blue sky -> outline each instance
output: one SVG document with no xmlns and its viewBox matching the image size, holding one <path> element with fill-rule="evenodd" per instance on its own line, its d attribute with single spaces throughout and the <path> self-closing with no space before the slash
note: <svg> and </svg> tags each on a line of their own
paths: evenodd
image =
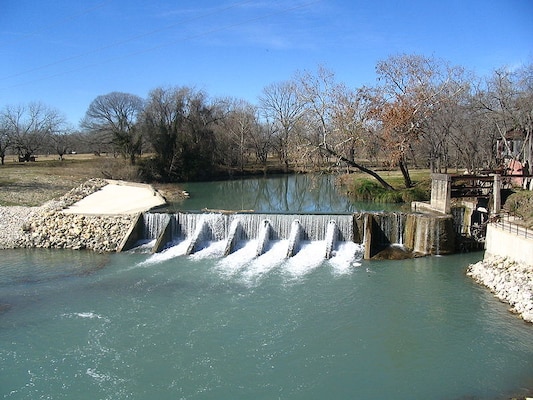
<svg viewBox="0 0 533 400">
<path fill-rule="evenodd" d="M 160 86 L 192 86 L 204 90 L 212 97 L 227 96 L 242 98 L 255 104 L 264 86 L 291 78 L 298 71 L 315 71 L 320 64 L 334 72 L 338 80 L 354 88 L 375 83 L 375 66 L 378 61 L 400 53 L 434 56 L 464 67 L 480 76 L 487 76 L 495 69 L 533 63 L 533 0 L 364 1 L 356 0 L 218 0 L 84 0 L 0 0 L 0 106 L 39 101 L 62 112 L 73 125 L 77 125 L 94 97 L 114 91 L 122 91 L 146 97 L 150 90 Z"/>
</svg>

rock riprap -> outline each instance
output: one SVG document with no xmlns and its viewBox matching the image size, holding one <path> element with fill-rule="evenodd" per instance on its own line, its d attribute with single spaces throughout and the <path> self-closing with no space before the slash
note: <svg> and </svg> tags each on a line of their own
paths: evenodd
<svg viewBox="0 0 533 400">
<path fill-rule="evenodd" d="M 129 215 L 111 216 L 88 216 L 72 214 L 66 214 L 51 211 L 37 216 L 25 224 L 23 228 L 26 232 L 20 247 L 55 248 L 88 249 L 103 252 L 116 251 L 124 236 L 132 223 L 133 217 Z"/>
<path fill-rule="evenodd" d="M 479 283 L 487 287 L 501 300 L 511 305 L 511 311 L 517 313 L 526 321 L 533 322 L 533 266 L 521 264 L 507 258 L 492 256 L 469 266 L 466 274 L 471 277 Z"/>
<path fill-rule="evenodd" d="M 85 197 L 95 192 L 107 184 L 106 180 L 98 179 L 92 179 L 73 189 L 59 199 L 50 201 L 40 207 L 0 207 L 0 248 L 22 248 L 27 247 L 52 248 L 89 249 L 100 252 L 116 251 L 136 216 L 130 214 L 105 216 L 68 214 L 61 211 Z"/>
</svg>

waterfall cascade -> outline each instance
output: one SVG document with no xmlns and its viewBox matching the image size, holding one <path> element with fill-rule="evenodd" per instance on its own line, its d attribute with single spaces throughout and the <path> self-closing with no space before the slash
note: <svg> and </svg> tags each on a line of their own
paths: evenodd
<svg viewBox="0 0 533 400">
<path fill-rule="evenodd" d="M 144 213 L 143 216 L 143 238 L 152 240 L 157 239 L 165 227 L 171 219 L 171 215 L 162 213 Z"/>
<path fill-rule="evenodd" d="M 254 213 L 195 213 L 179 212 L 174 214 L 158 213 L 145 213 L 140 220 L 141 227 L 138 231 L 138 240 L 157 240 L 151 252 L 158 252 L 177 243 L 187 242 L 186 254 L 192 254 L 215 242 L 219 243 L 225 241 L 223 254 L 227 256 L 235 251 L 243 241 L 256 241 L 256 258 L 269 250 L 273 242 L 287 241 L 286 258 L 295 256 L 304 242 L 323 242 L 323 258 L 330 258 L 342 241 L 360 243 L 364 248 L 364 257 L 369 259 L 393 245 L 405 249 L 405 253 L 417 255 L 453 253 L 454 238 L 453 225 L 451 218 L 432 216 L 425 214 L 385 213 L 328 214 L 276 214 Z"/>
</svg>

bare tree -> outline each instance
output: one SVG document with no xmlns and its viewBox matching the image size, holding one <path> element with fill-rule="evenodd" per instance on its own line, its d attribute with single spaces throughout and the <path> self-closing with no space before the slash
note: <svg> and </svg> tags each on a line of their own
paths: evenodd
<svg viewBox="0 0 533 400">
<path fill-rule="evenodd" d="M 383 179 L 379 174 L 357 162 L 355 157 L 356 149 L 363 149 L 368 131 L 366 124 L 369 102 L 365 90 L 353 91 L 335 82 L 333 73 L 323 68 L 319 68 L 316 74 L 307 73 L 300 75 L 298 88 L 301 103 L 304 105 L 306 126 L 304 131 L 309 133 L 306 137 L 306 144 L 307 152 L 301 150 L 300 154 L 306 154 L 314 149 L 347 165 L 356 168 L 373 177 L 386 189 L 393 190 L 392 186 Z"/>
<path fill-rule="evenodd" d="M 464 100 L 453 109 L 453 123 L 450 128 L 450 133 L 449 137 L 450 145 L 450 153 L 454 152 L 455 163 L 456 167 L 462 167 L 471 173 L 475 173 L 482 169 L 495 167 L 496 162 L 495 157 L 496 140 L 499 136 L 497 131 L 491 121 L 486 115 L 485 111 L 480 109 L 477 104 L 477 101 L 473 95 L 467 95 Z"/>
<path fill-rule="evenodd" d="M 272 124 L 263 123 L 259 123 L 256 130 L 254 134 L 251 138 L 251 146 L 256 156 L 256 160 L 266 167 L 268 159 L 268 156 L 273 146 L 273 138 L 276 132 L 276 130 Z"/>
<path fill-rule="evenodd" d="M 9 148 L 11 145 L 11 138 L 7 129 L 4 125 L 2 121 L 0 121 L 0 161 L 1 165 L 5 165 L 5 159 L 6 153 Z"/>
<path fill-rule="evenodd" d="M 51 135 L 61 130 L 64 123 L 64 119 L 59 112 L 40 103 L 31 103 L 27 105 L 7 106 L 1 111 L 0 117 L 1 129 L 6 140 L 18 153 L 20 161 L 29 161 L 33 159 L 36 152 L 44 146 Z"/>
<path fill-rule="evenodd" d="M 291 141 L 296 133 L 297 127 L 303 115 L 303 105 L 299 98 L 295 83 L 291 81 L 272 84 L 264 88 L 262 94 L 259 99 L 259 106 L 266 124 L 274 128 L 273 143 L 279 155 L 280 160 L 283 164 L 286 171 L 288 171 L 291 159 L 290 155 Z"/>
<path fill-rule="evenodd" d="M 60 161 L 63 161 L 65 155 L 72 151 L 72 147 L 74 142 L 71 128 L 63 131 L 59 131 L 51 134 L 49 140 L 50 144 L 50 148 L 54 153 L 58 155 Z"/>
<path fill-rule="evenodd" d="M 302 121 L 305 126 L 301 133 L 298 145 L 298 153 L 300 157 L 312 161 L 313 154 L 315 159 L 314 163 L 320 166 L 323 162 L 323 155 L 330 156 L 331 154 L 326 151 L 319 151 L 324 144 L 328 144 L 336 143 L 335 137 L 338 132 L 333 125 L 333 116 L 336 103 L 336 96 L 338 88 L 333 73 L 323 67 L 319 67 L 316 73 L 305 72 L 298 74 L 296 78 L 299 100 L 302 105 L 304 111 Z"/>
<path fill-rule="evenodd" d="M 435 112 L 443 101 L 449 100 L 453 93 L 461 90 L 450 77 L 449 70 L 443 62 L 435 59 L 414 55 L 397 55 L 378 63 L 376 68 L 380 84 L 375 91 L 375 105 L 373 109 L 373 116 L 381 123 L 383 142 L 388 154 L 391 165 L 397 165 L 400 169 L 404 178 L 405 187 L 412 187 L 408 164 L 408 158 L 414 144 L 418 142 L 430 116 Z"/>
<path fill-rule="evenodd" d="M 496 70 L 487 82 L 487 88 L 478 96 L 481 108 L 485 110 L 487 116 L 493 123 L 500 135 L 500 139 L 506 147 L 510 146 L 506 139 L 506 134 L 512 130 L 518 131 L 524 134 L 524 143 L 516 156 L 524 161 L 527 161 L 531 167 L 533 160 L 533 64 L 512 71 L 504 68 Z"/>
<path fill-rule="evenodd" d="M 137 156 L 140 154 L 142 147 L 142 135 L 138 125 L 138 118 L 143 109 L 143 100 L 138 96 L 131 94 L 119 92 L 113 92 L 108 94 L 99 96 L 90 104 L 85 116 L 81 123 L 82 127 L 90 132 L 104 134 L 117 147 L 124 157 L 129 158 L 130 164 L 135 165 Z"/>
<path fill-rule="evenodd" d="M 157 88 L 150 92 L 143 117 L 143 128 L 155 154 L 154 158 L 147 165 L 148 173 L 151 177 L 165 181 L 176 181 L 202 178 L 212 173 L 216 162 L 214 124 L 219 120 L 220 116 L 214 106 L 208 103 L 205 93 L 188 87 L 179 87 L 175 88 Z"/>
<path fill-rule="evenodd" d="M 525 132 L 525 157 L 529 164 L 529 168 L 533 168 L 533 63 L 522 68 L 515 72 L 516 80 L 519 94 L 516 100 L 516 109 L 519 110 L 516 114 L 517 125 Z"/>
<path fill-rule="evenodd" d="M 229 165 L 238 165 L 241 171 L 242 171 L 251 151 L 253 150 L 253 142 L 257 137 L 260 128 L 257 117 L 257 108 L 244 100 L 228 98 L 219 101 L 219 106 L 222 110 L 223 118 L 221 118 L 219 126 L 219 135 L 217 151 L 225 154 L 220 156 L 226 159 L 225 163 Z"/>
</svg>

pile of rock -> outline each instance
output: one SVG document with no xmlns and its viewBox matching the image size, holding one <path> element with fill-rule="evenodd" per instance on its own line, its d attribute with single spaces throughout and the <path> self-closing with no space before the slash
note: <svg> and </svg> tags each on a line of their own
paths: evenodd
<svg viewBox="0 0 533 400">
<path fill-rule="evenodd" d="M 23 228 L 26 234 L 22 236 L 20 247 L 90 249 L 99 252 L 116 251 L 133 221 L 133 215 L 105 216 L 87 216 L 51 211 L 37 215 L 26 222 Z"/>
<path fill-rule="evenodd" d="M 533 266 L 521 264 L 507 258 L 498 257 L 492 256 L 468 267 L 467 274 L 481 284 L 487 287 L 501 300 L 506 302 L 511 305 L 511 311 L 518 313 L 525 321 L 533 322 Z"/>
<path fill-rule="evenodd" d="M 92 179 L 73 189 L 60 198 L 49 202 L 40 207 L 1 207 L 0 214 L 1 231 L 6 233 L 0 236 L 0 248 L 18 248 L 29 247 L 52 248 L 89 249 L 101 252 L 116 251 L 132 223 L 136 215 L 98 216 L 88 216 L 72 214 L 66 214 L 61 211 L 85 197 L 95 192 L 107 184 L 107 181 L 100 179 Z"/>
<path fill-rule="evenodd" d="M 23 240 L 25 234 L 22 228 L 26 222 L 40 212 L 40 207 L 10 206 L 8 207 L 0 207 L 0 249 L 10 249 L 20 247 L 20 244 Z"/>
</svg>

